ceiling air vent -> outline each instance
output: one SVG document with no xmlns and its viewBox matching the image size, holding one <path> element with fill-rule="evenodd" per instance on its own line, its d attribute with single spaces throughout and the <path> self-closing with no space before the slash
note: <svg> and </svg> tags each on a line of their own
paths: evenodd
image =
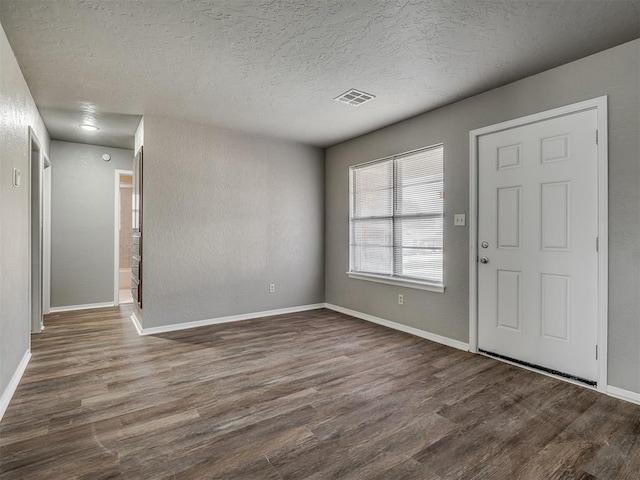
<svg viewBox="0 0 640 480">
<path fill-rule="evenodd" d="M 359 106 L 375 98 L 375 96 L 355 89 L 351 89 L 346 92 L 342 94 L 335 98 L 336 101 L 347 104 L 353 106 Z"/>
</svg>

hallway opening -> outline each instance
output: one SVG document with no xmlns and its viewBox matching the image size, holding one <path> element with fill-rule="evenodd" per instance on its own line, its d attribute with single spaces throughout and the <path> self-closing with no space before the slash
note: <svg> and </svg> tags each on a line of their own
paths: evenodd
<svg viewBox="0 0 640 480">
<path fill-rule="evenodd" d="M 116 269 L 114 273 L 115 285 L 114 299 L 120 304 L 133 302 L 131 291 L 132 233 L 132 190 L 133 186 L 132 177 L 132 171 L 128 170 L 115 170 L 116 179 L 115 183 L 116 187 L 115 197 L 115 244 L 114 253 Z"/>
</svg>

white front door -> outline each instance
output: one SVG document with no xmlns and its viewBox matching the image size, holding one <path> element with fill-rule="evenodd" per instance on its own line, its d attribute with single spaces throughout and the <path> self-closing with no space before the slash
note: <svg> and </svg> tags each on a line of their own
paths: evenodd
<svg viewBox="0 0 640 480">
<path fill-rule="evenodd" d="M 598 224 L 598 196 L 597 111 L 592 109 L 480 136 L 478 142 L 478 345 L 480 350 L 592 382 L 597 381 L 597 357 L 598 259 L 597 246 Z"/>
</svg>

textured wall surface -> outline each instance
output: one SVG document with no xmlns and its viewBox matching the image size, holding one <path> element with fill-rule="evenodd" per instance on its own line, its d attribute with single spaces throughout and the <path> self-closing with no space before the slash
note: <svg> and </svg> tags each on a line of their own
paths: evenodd
<svg viewBox="0 0 640 480">
<path fill-rule="evenodd" d="M 0 4 L 2 20 L 30 86 L 47 119 L 58 132 L 52 109 L 59 108 L 62 122 L 72 105 L 108 124 L 102 112 L 161 115 L 247 131 L 319 146 L 331 145 L 400 120 L 637 38 L 640 32 L 637 0 L 598 0 L 594 1 L 400 0 L 236 0 L 200 1 L 116 0 L 59 1 L 41 0 L 3 0 Z M 332 99 L 352 87 L 377 95 L 376 100 L 357 109 L 338 103 Z"/>
<path fill-rule="evenodd" d="M 29 269 L 29 126 L 33 129 L 45 152 L 49 152 L 49 137 L 2 28 L 0 26 L 0 396 L 4 392 L 25 353 L 30 348 L 29 287 L 28 273 Z M 18 188 L 12 186 L 13 167 L 22 171 L 22 185 Z"/>
<path fill-rule="evenodd" d="M 468 250 L 468 228 L 453 227 L 453 213 L 468 213 L 469 197 L 469 131 L 474 129 L 603 95 L 609 95 L 609 232 L 610 236 L 609 301 L 609 384 L 640 393 L 640 248 L 640 141 L 640 39 L 408 120 L 328 149 L 326 168 L 326 298 L 328 302 L 463 341 L 468 341 Z M 347 278 L 348 262 L 348 167 L 355 164 L 443 141 L 445 148 L 445 294 L 395 287 Z M 397 293 L 404 293 L 404 306 L 397 305 Z"/>
<path fill-rule="evenodd" d="M 165 118 L 146 115 L 144 119 L 143 272 L 143 327 L 151 327 L 315 303 L 324 301 L 324 157 L 321 149 Z M 276 283 L 276 294 L 268 294 L 268 283 Z"/>
<path fill-rule="evenodd" d="M 51 141 L 52 179 L 51 307 L 58 307 L 110 302 L 114 301 L 114 231 L 115 169 L 132 170 L 133 150 L 122 149 L 65 142 Z M 111 154 L 111 160 L 107 163 L 100 158 L 105 153 Z"/>
</svg>

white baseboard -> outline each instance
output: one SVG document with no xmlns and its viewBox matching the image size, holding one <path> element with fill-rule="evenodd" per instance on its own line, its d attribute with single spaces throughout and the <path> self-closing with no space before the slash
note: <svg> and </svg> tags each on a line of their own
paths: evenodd
<svg viewBox="0 0 640 480">
<path fill-rule="evenodd" d="M 407 333 L 441 344 L 465 351 L 469 351 L 469 344 L 436 334 L 418 329 L 410 326 L 387 320 L 357 311 L 327 303 L 324 308 L 326 308 L 364 320 Z"/>
<path fill-rule="evenodd" d="M 607 394 L 612 397 L 623 400 L 640 405 L 640 393 L 638 393 L 611 386 L 607 386 Z"/>
<path fill-rule="evenodd" d="M 117 306 L 112 302 L 105 302 L 101 303 L 65 306 L 53 307 L 50 308 L 50 313 L 65 312 L 70 311 L 83 310 L 101 308 L 112 307 Z"/>
<path fill-rule="evenodd" d="M 325 303 L 314 304 L 257 312 L 229 316 L 174 324 L 163 326 L 144 328 L 140 323 L 134 313 L 131 318 L 139 335 L 151 335 L 176 331 L 206 326 L 240 321 L 285 314 L 294 313 L 324 308 Z"/>
<path fill-rule="evenodd" d="M 5 390 L 0 398 L 0 421 L 5 413 L 13 396 L 24 373 L 31 358 L 31 354 L 30 350 L 27 350 L 18 366 Z"/>
<path fill-rule="evenodd" d="M 134 326 L 139 336 L 140 335 L 144 335 L 142 326 L 141 326 L 140 322 L 135 313 L 135 311 L 134 310 L 131 314 L 131 319 Z"/>
</svg>

